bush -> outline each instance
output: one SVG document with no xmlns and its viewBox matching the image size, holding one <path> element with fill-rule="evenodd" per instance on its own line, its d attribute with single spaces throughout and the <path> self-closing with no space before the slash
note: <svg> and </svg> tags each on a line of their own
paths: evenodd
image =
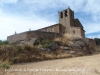
<svg viewBox="0 0 100 75">
<path fill-rule="evenodd" d="M 12 63 L 16 63 L 16 62 L 18 58 L 19 57 L 15 57 L 13 58 L 12 59 Z"/>
<path fill-rule="evenodd" d="M 39 44 L 44 45 L 45 44 L 49 44 L 55 41 L 53 39 L 49 39 L 42 37 L 41 37 L 39 38 L 40 42 Z"/>
<path fill-rule="evenodd" d="M 9 44 L 7 40 L 4 41 L 0 40 L 0 45 L 7 44 Z"/>
<path fill-rule="evenodd" d="M 1 39 L 0 41 L 0 45 L 4 44 L 3 43 Z"/>
<path fill-rule="evenodd" d="M 8 62 L 6 62 L 2 64 L 2 67 L 5 69 L 9 69 L 10 67 L 10 63 Z"/>
<path fill-rule="evenodd" d="M 2 44 L 9 44 L 7 40 L 6 40 L 2 42 L 4 43 Z"/>
<path fill-rule="evenodd" d="M 45 44 L 41 46 L 44 48 L 50 48 L 50 45 L 49 44 Z"/>
<path fill-rule="evenodd" d="M 94 38 L 94 39 L 96 43 L 96 45 L 100 45 L 100 38 Z"/>
</svg>

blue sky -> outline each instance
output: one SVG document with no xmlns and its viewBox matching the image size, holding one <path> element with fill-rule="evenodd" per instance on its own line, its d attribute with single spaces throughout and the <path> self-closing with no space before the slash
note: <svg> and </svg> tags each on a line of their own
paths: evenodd
<svg viewBox="0 0 100 75">
<path fill-rule="evenodd" d="M 78 18 L 84 27 L 84 28 L 86 32 L 86 37 L 92 38 L 99 37 L 100 37 L 100 6 L 100 0 L 0 0 L 0 38 L 1 40 L 5 40 L 8 38 L 6 37 L 15 33 L 15 30 L 18 33 L 25 32 L 23 31 L 28 31 L 29 29 L 34 30 L 42 28 L 48 26 L 58 23 L 58 11 L 64 10 L 64 9 L 68 8 L 69 5 L 71 9 L 74 10 L 75 16 L 75 18 Z"/>
</svg>

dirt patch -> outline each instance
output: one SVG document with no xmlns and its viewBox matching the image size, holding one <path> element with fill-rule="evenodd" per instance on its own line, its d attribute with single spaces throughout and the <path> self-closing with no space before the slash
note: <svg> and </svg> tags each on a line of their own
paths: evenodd
<svg viewBox="0 0 100 75">
<path fill-rule="evenodd" d="M 100 54 L 96 55 L 86 56 L 81 57 L 62 59 L 55 60 L 43 61 L 39 62 L 27 63 L 12 65 L 11 65 L 10 69 L 9 69 L 5 71 L 7 73 L 4 75 L 99 75 L 100 73 Z"/>
</svg>

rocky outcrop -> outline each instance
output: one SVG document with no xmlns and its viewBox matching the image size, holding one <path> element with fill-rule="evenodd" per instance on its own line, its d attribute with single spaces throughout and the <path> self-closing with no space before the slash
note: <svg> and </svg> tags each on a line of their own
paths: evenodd
<svg viewBox="0 0 100 75">
<path fill-rule="evenodd" d="M 52 40 L 51 42 L 51 39 L 39 38 L 32 38 L 30 39 L 29 39 L 22 41 L 17 42 L 17 44 L 33 44 L 35 47 L 37 45 L 41 51 L 42 50 L 43 50 L 47 52 L 48 53 L 52 51 L 53 50 L 64 50 L 68 53 L 75 54 L 81 52 L 87 54 L 91 54 L 95 51 L 95 47 L 96 45 L 93 39 L 83 38 L 74 38 L 71 40 L 63 39 L 65 40 L 61 39 L 63 40 L 60 40 L 60 45 L 59 42 Z"/>
<path fill-rule="evenodd" d="M 73 48 L 71 49 L 77 52 L 83 52 L 87 54 L 92 54 L 95 50 L 96 43 L 95 43 L 93 39 L 83 38 L 76 38 L 71 41 L 73 42 L 70 46 Z"/>
<path fill-rule="evenodd" d="M 49 43 L 51 44 L 49 45 L 51 50 L 54 50 L 59 48 L 58 44 L 55 42 L 51 42 L 53 43 Z"/>
</svg>

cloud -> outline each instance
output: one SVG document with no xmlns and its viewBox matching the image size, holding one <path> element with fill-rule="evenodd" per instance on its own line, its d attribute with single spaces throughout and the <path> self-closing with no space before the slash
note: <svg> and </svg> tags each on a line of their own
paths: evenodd
<svg viewBox="0 0 100 75">
<path fill-rule="evenodd" d="M 79 15 L 79 13 L 82 13 L 87 15 L 80 17 L 82 16 L 77 17 L 77 18 L 81 17 L 82 23 L 86 31 L 86 34 L 100 31 L 100 27 L 99 23 L 100 19 L 100 10 L 99 8 L 100 4 L 100 0 L 58 0 L 60 1 L 56 0 L 0 0 L 0 26 L 1 24 L 0 31 L 0 37 L 1 35 L 0 39 L 5 39 L 6 37 L 7 36 L 12 34 L 16 31 L 18 33 L 29 30 L 30 27 L 32 31 L 33 30 L 45 27 L 46 26 L 47 26 L 57 23 L 58 10 L 59 11 L 66 9 L 69 5 L 71 9 L 74 10 L 75 14 Z M 90 16 L 87 16 L 88 15 Z"/>
<path fill-rule="evenodd" d="M 31 11 L 32 12 L 36 12 L 34 11 L 38 12 L 36 11 L 41 10 L 47 9 L 45 10 L 51 11 L 48 9 L 52 8 L 52 10 L 58 10 L 56 11 L 66 9 L 69 5 L 70 7 L 70 8 L 76 12 L 84 12 L 84 14 L 90 14 L 92 16 L 92 20 L 96 21 L 100 20 L 100 17 L 97 16 L 100 16 L 99 12 L 100 14 L 99 3 L 100 5 L 100 0 L 76 0 L 78 1 L 74 0 L 58 0 L 60 1 L 54 0 L 40 0 L 42 1 L 34 0 L 24 0 L 24 3 L 28 6 Z"/>
<path fill-rule="evenodd" d="M 80 0 L 74 1 L 76 0 L 69 0 L 71 1 L 67 0 L 58 0 L 60 1 L 56 0 L 39 0 L 41 1 L 35 0 L 24 0 L 24 3 L 30 7 L 31 8 L 35 10 L 33 11 L 40 9 L 38 10 L 43 9 L 41 10 L 46 9 L 50 10 L 47 8 L 54 8 L 52 9 L 60 8 L 64 9 L 65 8 L 66 9 L 69 5 L 72 9 L 76 10 L 81 9 L 81 7 L 85 4 L 83 3 L 87 0 Z M 58 5 L 59 5 L 59 6 L 58 7 Z M 76 9 L 76 7 L 77 7 L 77 8 Z"/>
<path fill-rule="evenodd" d="M 21 0 L 22 3 L 21 4 L 26 6 L 29 7 L 30 10 L 32 11 L 47 9 L 49 10 L 49 8 L 54 8 L 52 9 L 61 8 L 63 9 L 68 7 L 69 6 L 76 12 L 84 12 L 89 14 L 90 12 L 90 14 L 99 13 L 100 11 L 99 7 L 98 7 L 100 3 L 100 0 L 76 0 L 78 1 L 74 0 L 58 0 L 60 1 L 56 0 Z M 0 3 L 14 3 L 18 2 L 18 0 L 0 0 Z M 19 2 L 20 4 L 20 1 Z"/>
<path fill-rule="evenodd" d="M 100 27 L 99 23 L 100 17 L 100 9 L 99 8 L 100 4 L 100 0 L 76 0 L 78 1 L 74 0 L 69 0 L 71 1 L 67 0 L 58 0 L 60 1 L 54 0 L 48 0 L 50 1 L 46 0 L 39 1 L 35 0 L 32 0 L 28 1 L 30 0 L 25 0 L 25 2 L 26 4 L 31 5 L 30 10 L 32 6 L 33 6 L 35 10 L 34 11 L 46 9 L 47 10 L 48 8 L 48 12 L 51 7 L 54 11 L 55 8 L 60 8 L 63 9 L 68 7 L 68 6 L 72 7 L 70 8 L 76 12 L 74 13 L 81 12 L 83 13 L 87 15 L 85 16 L 84 16 L 81 18 L 83 21 L 83 25 L 84 25 L 86 32 L 87 33 L 95 32 L 99 31 L 99 27 Z M 86 16 L 88 15 L 86 14 L 90 15 L 91 16 Z M 86 22 L 88 23 L 84 23 L 84 22 Z M 92 17 L 90 18 L 87 17 Z M 61 9 L 57 9 L 59 10 Z"/>
<path fill-rule="evenodd" d="M 0 13 L 2 9 L 2 12 L 4 10 L 3 7 L 4 6 L 7 4 L 13 4 L 17 3 L 18 0 L 0 0 Z"/>
<path fill-rule="evenodd" d="M 18 33 L 26 31 L 30 30 L 28 29 L 34 30 L 39 29 L 45 26 L 48 26 L 54 24 L 56 23 L 52 21 L 53 22 L 40 18 L 42 19 L 38 18 L 38 16 L 33 20 L 34 19 L 27 18 L 23 17 L 25 18 L 21 17 L 13 16 L 2 15 L 4 16 L 0 16 L 0 25 L 2 25 L 0 28 L 0 39 L 6 39 L 6 37 L 15 33 L 15 31 Z"/>
<path fill-rule="evenodd" d="M 87 35 L 89 33 L 99 32 L 100 30 L 100 23 L 97 23 L 93 22 L 95 23 L 90 23 L 84 24 L 85 26 L 84 27 Z"/>
<path fill-rule="evenodd" d="M 100 38 L 100 32 L 96 32 L 87 34 L 85 35 L 89 38 Z"/>
</svg>

